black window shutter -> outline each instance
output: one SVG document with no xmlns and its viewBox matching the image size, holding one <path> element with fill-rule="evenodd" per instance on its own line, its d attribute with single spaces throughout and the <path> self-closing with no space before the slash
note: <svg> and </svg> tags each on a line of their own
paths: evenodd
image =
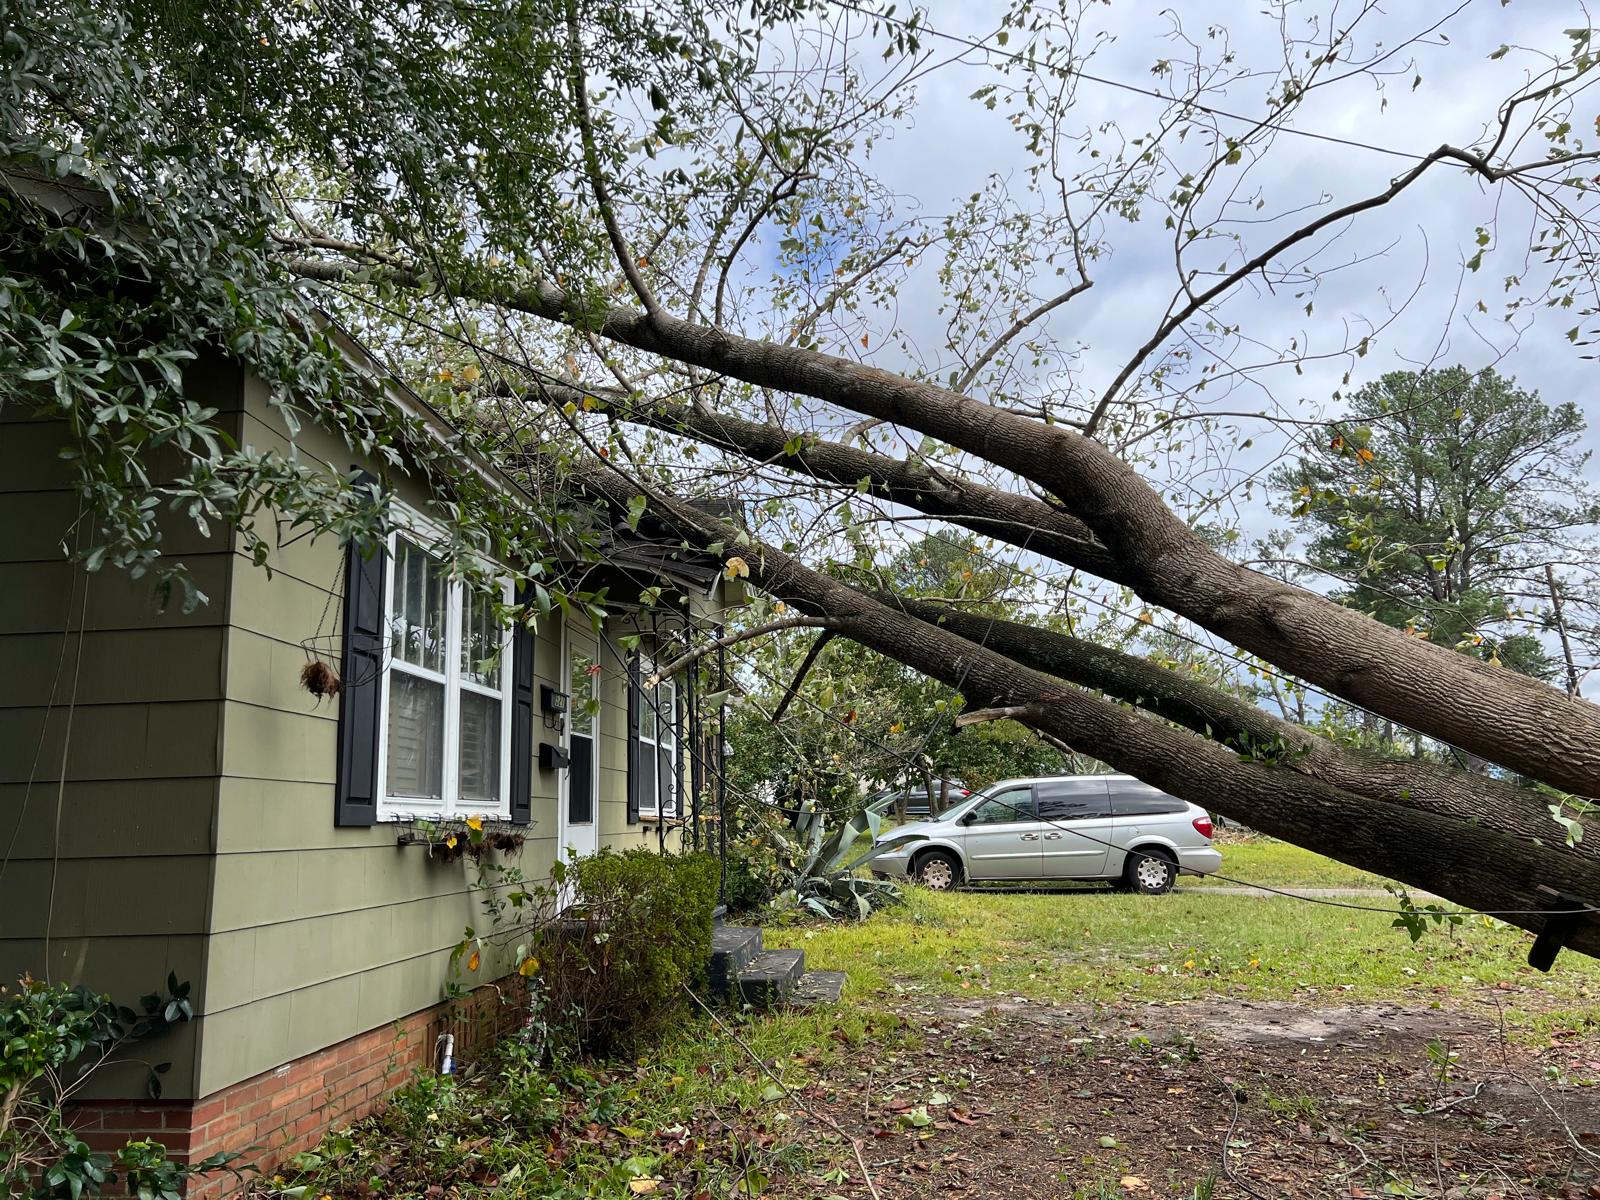
<svg viewBox="0 0 1600 1200">
<path fill-rule="evenodd" d="M 627 823 L 639 824 L 641 811 L 642 769 L 640 761 L 643 748 L 640 738 L 641 701 L 642 697 L 639 654 L 635 651 L 628 657 L 628 761 L 627 784 Z"/>
<path fill-rule="evenodd" d="M 531 629 L 525 621 L 518 619 L 514 627 L 512 642 L 512 710 L 510 819 L 514 824 L 531 824 L 533 764 L 535 666 L 534 661 L 534 637 Z M 518 602 L 526 605 L 527 595 L 526 591 L 518 594 Z"/>
<path fill-rule="evenodd" d="M 378 747 L 384 719 L 381 702 L 384 652 L 384 600 L 387 554 L 382 546 L 365 556 L 353 539 L 346 547 L 339 730 L 337 769 L 335 825 L 342 827 L 372 826 L 376 821 L 381 782 L 377 777 Z"/>
</svg>

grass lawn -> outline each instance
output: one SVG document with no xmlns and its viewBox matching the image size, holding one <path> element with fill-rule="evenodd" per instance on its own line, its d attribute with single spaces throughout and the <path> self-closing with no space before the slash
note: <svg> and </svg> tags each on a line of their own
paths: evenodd
<svg viewBox="0 0 1600 1200">
<path fill-rule="evenodd" d="M 1478 1181 L 1462 1196 L 1544 1197 L 1571 1156 L 1562 1138 L 1535 1128 L 1544 1111 L 1514 1076 L 1539 1080 L 1559 1069 L 1562 1104 L 1586 1104 L 1600 1082 L 1600 962 L 1566 952 L 1548 977 L 1526 967 L 1529 934 L 1488 920 L 1430 928 L 1418 943 L 1395 927 L 1389 898 L 1348 901 L 1388 911 L 1360 911 L 1286 899 L 1184 892 L 1149 898 L 1092 889 L 1048 894 L 985 889 L 939 895 L 913 887 L 903 904 L 862 923 L 767 924 L 767 945 L 804 948 L 809 965 L 848 972 L 844 1003 L 829 1011 L 707 1016 L 695 1009 L 639 1059 L 552 1068 L 510 1057 L 485 1063 L 476 1084 L 421 1078 L 379 1118 L 331 1139 L 264 1190 L 288 1197 L 496 1200 L 770 1195 L 783 1200 L 869 1196 L 843 1131 L 863 1144 L 883 1200 L 995 1194 L 1087 1200 L 1244 1196 L 1219 1179 L 1218 1147 L 1227 1145 L 1263 1196 L 1428 1195 L 1441 1147 Z M 1240 876 L 1290 886 L 1347 886 L 1352 872 L 1274 842 L 1232 847 L 1259 868 Z M 1494 1081 L 1493 1112 L 1513 1112 L 1520 1131 L 1511 1142 L 1459 1095 Z M 1296 1016 L 1338 1019 L 1353 1032 L 1338 1036 L 1281 1035 L 1270 1027 Z M 1228 1038 L 1241 1021 L 1255 1021 L 1268 1040 Z M 1444 1102 L 1446 1117 L 1406 1116 Z"/>
<path fill-rule="evenodd" d="M 1043 894 L 996 890 L 938 894 L 912 888 L 905 904 L 862 924 L 808 925 L 768 930 L 768 945 L 803 948 L 811 965 L 847 970 L 852 999 L 900 989 L 994 994 L 1064 1002 L 1178 1001 L 1218 995 L 1247 999 L 1357 1000 L 1398 999 L 1424 1006 L 1464 1002 L 1491 987 L 1504 1002 L 1509 1024 L 1532 1031 L 1592 1022 L 1591 1007 L 1600 996 L 1600 962 L 1567 953 L 1548 977 L 1525 965 L 1531 934 L 1478 917 L 1457 926 L 1430 926 L 1418 943 L 1393 925 L 1394 904 L 1385 898 L 1341 901 L 1383 909 L 1365 912 L 1287 899 L 1176 893 L 1156 898 L 1094 891 Z"/>
<path fill-rule="evenodd" d="M 1296 846 L 1269 838 L 1255 837 L 1247 839 L 1224 839 L 1217 843 L 1223 854 L 1221 874 L 1240 881 L 1280 888 L 1309 887 L 1341 887 L 1380 889 L 1390 881 Z M 1231 885 L 1228 880 L 1193 876 L 1182 879 L 1182 886 Z"/>
</svg>

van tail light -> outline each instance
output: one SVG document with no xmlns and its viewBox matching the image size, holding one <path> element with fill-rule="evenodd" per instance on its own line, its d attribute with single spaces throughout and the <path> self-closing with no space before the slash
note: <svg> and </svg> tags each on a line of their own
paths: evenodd
<svg viewBox="0 0 1600 1200">
<path fill-rule="evenodd" d="M 1192 821 L 1193 828 L 1203 837 L 1209 840 L 1214 836 L 1214 824 L 1207 815 L 1201 815 Z"/>
</svg>

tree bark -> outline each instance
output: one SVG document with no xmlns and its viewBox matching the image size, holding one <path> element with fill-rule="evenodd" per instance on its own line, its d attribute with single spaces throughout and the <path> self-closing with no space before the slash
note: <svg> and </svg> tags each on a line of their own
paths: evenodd
<svg viewBox="0 0 1600 1200">
<path fill-rule="evenodd" d="M 985 485 L 923 464 L 858 449 L 835 441 L 796 434 L 777 424 L 751 421 L 692 405 L 663 405 L 634 401 L 617 405 L 617 412 L 626 420 L 686 436 L 749 459 L 774 462 L 790 470 L 845 487 L 866 485 L 868 493 L 926 514 L 948 520 L 986 536 L 1022 547 L 1114 582 L 1131 584 L 1133 580 L 1080 520 L 1037 499 Z M 789 450 L 798 440 L 799 450 Z"/>
<path fill-rule="evenodd" d="M 1388 759 L 1352 751 L 1205 684 L 1195 682 L 1147 660 L 1049 630 L 878 593 L 876 599 L 909 615 L 942 627 L 1018 663 L 1129 703 L 1243 754 L 1275 760 L 1279 769 L 1305 774 L 1370 800 L 1475 822 L 1519 838 L 1561 840 L 1565 835 L 1551 818 L 1546 800 L 1538 793 L 1497 780 L 1414 759 Z M 1571 852 L 1600 863 L 1600 848 L 1579 843 Z"/>
</svg>

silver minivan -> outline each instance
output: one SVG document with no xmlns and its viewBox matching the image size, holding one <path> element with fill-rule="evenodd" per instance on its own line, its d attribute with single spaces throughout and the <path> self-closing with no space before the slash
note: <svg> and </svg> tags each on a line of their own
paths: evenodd
<svg viewBox="0 0 1600 1200">
<path fill-rule="evenodd" d="M 880 835 L 874 843 L 893 847 L 870 862 L 879 877 L 912 878 L 933 889 L 946 890 L 966 881 L 1104 880 L 1144 895 L 1169 892 L 1180 872 L 1206 874 L 1219 870 L 1222 855 L 1212 844 L 1213 825 L 1206 811 L 1123 774 L 1015 779 L 998 782 L 937 818 L 905 824 Z"/>
</svg>

